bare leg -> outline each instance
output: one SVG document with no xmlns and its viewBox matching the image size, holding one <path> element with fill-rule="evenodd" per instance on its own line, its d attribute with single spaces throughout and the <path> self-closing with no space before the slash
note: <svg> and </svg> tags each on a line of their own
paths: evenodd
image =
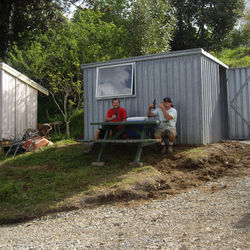
<svg viewBox="0 0 250 250">
<path fill-rule="evenodd" d="M 174 134 L 170 134 L 169 137 L 169 142 L 174 143 L 175 139 L 175 138 Z"/>
<path fill-rule="evenodd" d="M 94 136 L 94 140 L 98 140 L 100 137 L 100 131 L 101 133 L 100 129 L 97 129 L 95 135 Z"/>
<path fill-rule="evenodd" d="M 175 140 L 175 138 L 174 134 L 170 133 L 172 134 L 170 134 L 168 140 L 169 138 L 169 143 L 168 152 L 171 154 L 173 154 L 173 144 Z"/>
<path fill-rule="evenodd" d="M 161 139 L 162 141 L 162 137 L 158 135 L 155 133 L 154 136 L 155 139 Z"/>
<path fill-rule="evenodd" d="M 155 139 L 159 139 L 162 141 L 160 142 L 161 148 L 161 153 L 164 154 L 166 153 L 166 146 L 164 140 L 163 141 L 164 138 L 159 135 L 158 135 L 155 133 L 154 135 Z"/>
<path fill-rule="evenodd" d="M 94 136 L 94 141 L 93 145 L 91 145 L 89 149 L 84 152 L 84 154 L 91 154 L 94 150 L 96 143 L 94 142 L 100 138 L 100 136 L 101 130 L 99 129 L 97 129 Z"/>
</svg>

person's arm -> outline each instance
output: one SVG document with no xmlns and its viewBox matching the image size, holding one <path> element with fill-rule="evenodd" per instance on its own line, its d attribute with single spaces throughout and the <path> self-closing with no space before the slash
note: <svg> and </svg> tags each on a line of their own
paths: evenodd
<svg viewBox="0 0 250 250">
<path fill-rule="evenodd" d="M 174 118 L 170 115 L 169 115 L 164 106 L 161 102 L 159 105 L 159 109 L 160 107 L 166 120 L 171 120 Z"/>
<path fill-rule="evenodd" d="M 150 104 L 148 108 L 147 115 L 149 117 L 154 117 L 157 115 L 153 113 L 152 110 L 154 106 L 153 102 L 152 104 Z"/>
<path fill-rule="evenodd" d="M 116 118 L 116 117 L 115 113 L 113 116 L 110 110 L 108 110 L 107 114 L 104 121 L 107 122 L 109 122 Z"/>
<path fill-rule="evenodd" d="M 116 116 L 114 114 L 113 116 L 109 118 L 110 117 L 106 117 L 104 121 L 107 122 L 109 122 L 116 118 Z"/>
<path fill-rule="evenodd" d="M 127 117 L 127 112 L 124 108 L 122 114 L 122 121 L 126 121 Z"/>
</svg>

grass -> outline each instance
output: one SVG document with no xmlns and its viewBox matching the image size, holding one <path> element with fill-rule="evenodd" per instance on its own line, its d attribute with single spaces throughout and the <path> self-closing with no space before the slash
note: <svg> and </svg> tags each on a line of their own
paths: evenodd
<svg viewBox="0 0 250 250">
<path fill-rule="evenodd" d="M 214 56 L 223 62 L 230 67 L 236 68 L 239 67 L 249 67 L 250 65 L 250 49 L 245 47 L 237 47 L 239 48 L 231 49 L 223 49 L 222 51 L 216 52 L 211 52 Z"/>
<path fill-rule="evenodd" d="M 188 158 L 194 158 L 192 159 L 206 157 L 208 154 L 205 147 L 199 146 L 197 147 L 187 148 L 184 152 L 183 150 L 183 155 L 187 156 L 185 157 Z"/>
<path fill-rule="evenodd" d="M 87 197 L 93 197 L 104 196 L 107 194 L 120 194 L 124 191 L 133 192 L 141 192 L 139 189 L 143 190 L 144 185 L 153 185 L 162 178 L 162 174 L 153 166 L 132 167 L 129 163 L 134 159 L 135 149 L 133 146 L 111 146 L 107 148 L 103 157 L 105 164 L 103 167 L 91 166 L 91 162 L 96 161 L 97 153 L 89 155 L 83 154 L 85 146 L 72 140 L 64 140 L 56 143 L 52 146 L 36 152 L 21 154 L 15 157 L 9 157 L 6 159 L 1 155 L 0 160 L 0 223 L 5 223 L 16 222 L 41 216 L 50 213 L 74 208 L 81 207 Z M 196 159 L 206 157 L 207 153 L 205 147 L 184 147 L 176 147 L 176 152 L 181 154 L 185 159 L 189 158 Z M 147 158 L 153 156 L 150 147 L 146 147 L 143 152 L 141 161 L 147 162 Z M 155 157 L 156 161 L 161 161 L 161 157 Z"/>
<path fill-rule="evenodd" d="M 134 168 L 128 165 L 133 154 L 133 149 L 124 156 L 123 149 L 116 148 L 116 152 L 115 157 L 112 153 L 112 148 L 105 156 L 105 167 L 97 167 L 91 166 L 91 162 L 96 161 L 96 154 L 92 155 L 83 155 L 84 146 L 72 141 L 61 141 L 52 146 L 36 152 L 23 154 L 5 159 L 1 156 L 0 161 L 0 223 L 3 223 L 37 217 L 64 206 L 64 202 L 71 198 L 80 194 L 87 194 L 99 189 L 112 187 L 114 188 L 129 185 L 137 181 L 135 176 L 139 176 L 155 174 L 153 167 L 148 167 Z M 118 154 L 123 154 L 122 163 Z"/>
</svg>

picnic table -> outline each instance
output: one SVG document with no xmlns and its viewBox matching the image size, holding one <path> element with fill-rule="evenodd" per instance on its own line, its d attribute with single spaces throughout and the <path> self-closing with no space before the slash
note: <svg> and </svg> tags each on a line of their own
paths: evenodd
<svg viewBox="0 0 250 250">
<path fill-rule="evenodd" d="M 123 144 L 136 144 L 137 148 L 133 164 L 134 163 L 140 163 L 140 159 L 143 147 L 156 143 L 160 142 L 160 139 L 153 139 L 153 129 L 161 122 L 157 120 L 152 120 L 150 121 L 134 121 L 112 122 L 93 122 L 89 124 L 94 126 L 98 125 L 105 129 L 105 133 L 103 139 L 96 140 L 95 143 L 100 143 L 101 145 L 99 150 L 97 159 L 97 163 L 102 161 L 102 157 L 107 144 L 116 144 L 114 143 Z M 129 130 L 132 131 L 138 136 L 132 138 L 128 137 L 121 140 L 121 135 Z M 113 132 L 111 137 L 109 137 L 111 129 L 118 126 L 122 126 L 117 130 L 112 130 L 116 132 Z"/>
</svg>

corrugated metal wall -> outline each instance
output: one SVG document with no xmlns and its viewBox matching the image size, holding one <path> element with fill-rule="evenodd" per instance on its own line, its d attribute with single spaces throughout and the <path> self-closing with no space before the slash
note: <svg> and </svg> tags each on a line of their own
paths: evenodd
<svg viewBox="0 0 250 250">
<path fill-rule="evenodd" d="M 229 132 L 229 139 L 250 139 L 250 67 L 247 68 L 237 68 L 228 70 L 228 102 Z"/>
<path fill-rule="evenodd" d="M 22 136 L 24 132 L 27 128 L 36 128 L 37 124 L 37 90 L 29 86 L 25 83 L 14 76 L 8 73 L 1 69 L 1 86 L 0 91 L 1 104 L 0 115 L 1 121 L 0 140 L 10 140 Z"/>
<path fill-rule="evenodd" d="M 224 109 L 227 107 L 226 90 L 226 82 L 225 75 L 226 69 L 222 68 L 219 64 L 214 63 L 211 59 L 202 56 L 201 61 L 201 66 L 202 70 L 201 73 L 202 77 L 201 84 L 202 92 L 201 90 L 202 104 L 201 112 L 200 114 L 202 118 L 202 128 L 201 135 L 203 138 L 203 143 L 210 143 L 219 141 L 223 138 L 226 138 L 227 128 L 227 124 L 224 119 L 227 119 L 223 113 L 227 114 L 227 110 Z"/>
</svg>

